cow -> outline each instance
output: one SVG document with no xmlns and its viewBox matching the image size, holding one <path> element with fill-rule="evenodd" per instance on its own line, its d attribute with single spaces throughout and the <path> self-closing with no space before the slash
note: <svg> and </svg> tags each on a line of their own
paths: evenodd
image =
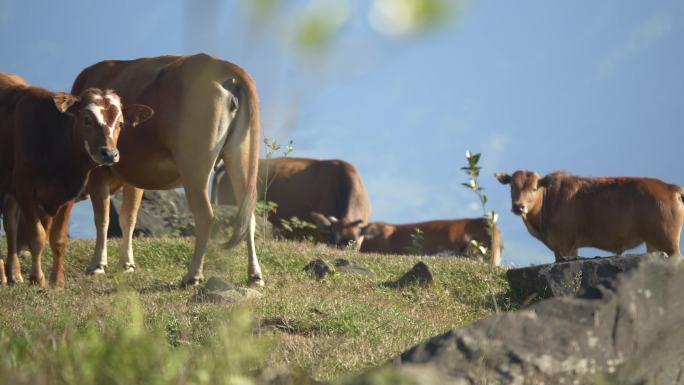
<svg viewBox="0 0 684 385">
<path fill-rule="evenodd" d="M 603 177 L 585 178 L 558 171 L 542 177 L 534 171 L 519 170 L 510 175 L 502 171 L 494 175 L 501 184 L 510 185 L 513 213 L 521 217 L 530 234 L 539 240 L 552 250 L 557 261 L 578 257 L 578 247 L 593 247 L 620 255 L 627 250 L 646 242 L 648 251 L 663 251 L 670 255 L 680 255 L 680 234 L 684 221 L 683 188 L 652 178 L 620 177 Z"/>
<path fill-rule="evenodd" d="M 489 230 L 488 218 L 467 218 L 452 220 L 437 220 L 408 224 L 390 224 L 382 222 L 373 222 L 363 229 L 365 239 L 359 251 L 367 253 L 400 254 L 436 254 L 449 253 L 460 255 L 471 256 L 471 241 L 474 240 L 486 247 L 491 251 L 489 263 L 494 266 L 499 266 L 503 244 L 500 231 L 494 223 Z M 415 245 L 418 250 L 413 250 Z"/>
<path fill-rule="evenodd" d="M 134 271 L 135 265 L 131 242 L 137 214 L 141 202 L 143 189 L 168 189 L 182 186 L 195 221 L 196 235 L 191 263 L 181 281 L 182 286 L 198 284 L 203 278 L 204 257 L 214 216 L 207 192 L 210 174 L 219 157 L 227 166 L 240 204 L 234 232 L 226 246 L 234 246 L 247 236 L 248 282 L 254 286 L 263 286 L 264 283 L 254 244 L 256 192 L 260 125 L 259 102 L 254 81 L 244 69 L 232 63 L 214 58 L 203 53 L 189 56 L 163 56 L 130 60 L 106 60 L 85 68 L 75 79 L 72 89 L 75 93 L 89 87 L 105 87 L 115 89 L 125 100 L 148 105 L 155 109 L 155 117 L 134 130 L 124 131 L 119 140 L 120 162 L 112 167 L 104 167 L 91 174 L 87 187 L 93 208 L 96 227 L 96 245 L 93 257 L 86 271 L 89 274 L 104 274 L 107 263 L 106 248 L 110 192 L 123 186 L 123 199 L 119 218 L 123 235 L 121 245 L 121 265 L 125 271 Z"/>
<path fill-rule="evenodd" d="M 53 259 L 50 283 L 58 287 L 64 287 L 63 257 L 66 249 L 67 227 L 74 200 L 82 190 L 90 172 L 98 166 L 114 164 L 120 160 L 116 145 L 123 124 L 133 127 L 151 116 L 154 111 L 143 105 L 122 106 L 120 96 L 110 89 L 88 88 L 75 95 L 31 86 L 18 75 L 0 74 L 0 193 L 4 194 L 4 225 L 7 238 L 8 254 L 6 270 L 8 283 L 22 282 L 18 264 L 17 247 L 20 216 L 27 236 L 32 259 L 30 282 L 42 286 L 46 283 L 41 264 L 47 231 Z"/>
<path fill-rule="evenodd" d="M 295 228 L 280 233 L 289 239 L 303 239 L 312 238 L 317 241 L 341 247 L 347 247 L 351 242 L 357 249 L 363 242 L 362 228 L 367 224 L 371 213 L 371 207 L 367 193 L 361 178 L 355 167 L 349 163 L 341 160 L 322 160 L 303 158 L 283 157 L 259 160 L 259 176 L 258 195 L 260 200 L 272 201 L 277 204 L 276 210 L 268 215 L 268 219 L 276 228 L 283 229 L 282 220 L 290 221 L 293 216 L 315 225 L 315 228 Z M 213 178 L 212 187 L 212 201 L 216 204 L 235 204 L 231 180 L 226 174 L 223 168 L 219 167 Z"/>
</svg>

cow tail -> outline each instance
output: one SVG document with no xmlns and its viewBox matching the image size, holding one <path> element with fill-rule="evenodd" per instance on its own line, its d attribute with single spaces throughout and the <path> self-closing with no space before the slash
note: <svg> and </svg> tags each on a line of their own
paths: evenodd
<svg viewBox="0 0 684 385">
<path fill-rule="evenodd" d="M 225 178 L 225 172 L 226 172 L 223 162 L 222 164 L 215 166 L 211 181 L 211 187 L 210 202 L 214 205 L 219 205 L 218 189 L 218 185 L 221 179 Z"/>
<path fill-rule="evenodd" d="M 233 65 L 233 70 L 238 79 L 239 85 L 239 107 L 235 119 L 238 124 L 234 128 L 229 134 L 224 146 L 235 147 L 231 144 L 231 139 L 238 141 L 249 141 L 240 146 L 246 146 L 248 153 L 246 165 L 247 180 L 244 197 L 239 204 L 239 210 L 234 222 L 234 231 L 226 246 L 231 247 L 243 240 L 250 230 L 250 224 L 255 210 L 257 199 L 257 189 L 260 125 L 259 102 L 255 84 L 247 72 L 238 67 Z M 225 147 L 222 153 L 226 153 Z"/>
</svg>

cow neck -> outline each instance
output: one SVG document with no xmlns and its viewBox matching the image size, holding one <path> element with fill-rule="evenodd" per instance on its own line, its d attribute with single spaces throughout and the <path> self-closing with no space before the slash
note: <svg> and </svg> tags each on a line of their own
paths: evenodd
<svg viewBox="0 0 684 385">
<path fill-rule="evenodd" d="M 540 204 L 536 205 L 534 210 L 530 210 L 523 219 L 526 226 L 532 235 L 538 239 L 544 242 L 544 206 L 544 202 L 546 199 L 546 188 L 542 188 L 541 192 L 542 194 L 541 200 Z"/>
<path fill-rule="evenodd" d="M 75 119 L 71 117 L 67 119 L 65 126 L 66 129 L 62 138 L 64 138 L 62 144 L 52 148 L 62 148 L 67 150 L 64 153 L 64 163 L 59 171 L 59 175 L 64 177 L 64 189 L 65 199 L 73 199 L 81 192 L 87 180 L 89 173 L 96 165 L 85 149 L 84 144 L 84 140 L 77 132 L 75 125 Z"/>
</svg>

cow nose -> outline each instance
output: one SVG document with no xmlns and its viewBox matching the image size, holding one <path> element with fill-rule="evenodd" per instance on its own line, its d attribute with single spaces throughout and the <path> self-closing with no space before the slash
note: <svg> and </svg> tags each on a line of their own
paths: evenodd
<svg viewBox="0 0 684 385">
<path fill-rule="evenodd" d="M 517 215 L 523 214 L 525 210 L 525 206 L 522 204 L 518 203 L 514 203 L 512 207 L 512 212 Z"/>
<path fill-rule="evenodd" d="M 100 147 L 100 154 L 104 163 L 106 163 L 110 164 L 118 162 L 119 158 L 119 154 L 118 150 L 109 148 L 102 146 L 104 147 Z"/>
</svg>

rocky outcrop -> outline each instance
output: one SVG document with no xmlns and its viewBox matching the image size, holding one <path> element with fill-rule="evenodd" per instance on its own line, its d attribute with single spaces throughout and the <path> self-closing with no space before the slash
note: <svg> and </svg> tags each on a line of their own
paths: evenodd
<svg viewBox="0 0 684 385">
<path fill-rule="evenodd" d="M 684 310 L 684 264 L 679 258 L 666 261 L 650 258 L 629 272 L 622 274 L 607 287 L 599 286 L 578 297 L 561 297 L 545 300 L 525 309 L 514 312 L 497 314 L 433 338 L 407 351 L 393 361 L 403 376 L 414 378 L 417 384 L 669 384 L 684 384 Z"/>
<path fill-rule="evenodd" d="M 522 268 L 511 269 L 507 270 L 507 277 L 517 297 L 524 299 L 528 299 L 532 297 L 544 298 L 577 294 L 585 289 L 599 285 L 612 287 L 618 274 L 634 269 L 645 261 L 667 259 L 667 255 L 661 252 L 654 253 L 607 257 L 599 257 L 591 259 L 579 259 L 549 264 L 539 265 Z"/>
</svg>

